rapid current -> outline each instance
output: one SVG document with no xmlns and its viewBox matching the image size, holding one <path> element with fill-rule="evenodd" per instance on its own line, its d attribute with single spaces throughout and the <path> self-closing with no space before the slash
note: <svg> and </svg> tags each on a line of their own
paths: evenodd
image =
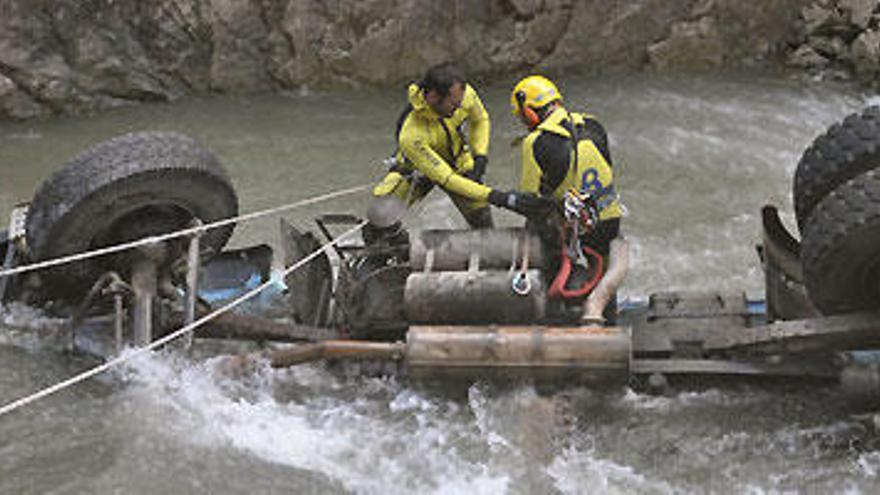
<svg viewBox="0 0 880 495">
<path fill-rule="evenodd" d="M 218 372 L 216 355 L 236 350 L 201 343 L 192 356 L 170 351 L 149 356 L 0 418 L 0 493 L 566 493 L 877 493 L 880 489 L 880 450 L 870 437 L 853 433 L 848 418 L 854 411 L 835 389 L 795 384 L 708 386 L 653 397 L 624 388 L 599 391 L 565 387 L 549 392 L 526 386 L 506 388 L 480 383 L 452 392 L 417 388 L 395 378 L 367 378 L 334 373 L 317 364 L 286 370 L 262 369 L 240 378 Z M 802 151 L 831 124 L 875 101 L 872 97 L 835 83 L 797 81 L 770 75 L 737 73 L 706 77 L 648 75 L 559 80 L 568 108 L 591 111 L 608 129 L 621 196 L 629 211 L 622 228 L 633 244 L 633 265 L 620 297 L 638 299 L 662 290 L 744 291 L 753 298 L 762 297 L 762 274 L 754 245 L 759 241 L 760 207 L 768 201 L 779 206 L 785 223 L 793 227 L 791 178 Z M 236 185 L 242 213 L 254 211 L 377 180 L 383 172 L 381 161 L 392 150 L 392 127 L 403 102 L 404 90 L 317 91 L 304 89 L 286 94 L 185 99 L 174 103 L 117 108 L 97 116 L 0 123 L 0 222 L 4 222 L 15 204 L 29 200 L 42 180 L 81 150 L 112 136 L 138 130 L 173 130 L 193 136 L 222 160 Z M 14 305 L 0 311 L 0 403 L 5 404 L 96 364 L 91 358 L 65 353 L 57 342 L 9 327 L 39 326 L 46 318 L 34 309 Z M 520 133 L 507 108 L 507 85 L 478 87 L 493 121 L 488 183 L 503 188 L 516 187 L 520 153 L 509 144 Z M 411 229 L 464 226 L 455 208 L 436 191 L 407 220 Z M 363 212 L 368 197 L 363 194 L 284 215 L 297 225 L 313 229 L 312 217 L 320 211 Z M 277 241 L 277 218 L 237 226 L 232 247 Z M 497 211 L 495 222 L 512 226 L 521 220 Z"/>
</svg>

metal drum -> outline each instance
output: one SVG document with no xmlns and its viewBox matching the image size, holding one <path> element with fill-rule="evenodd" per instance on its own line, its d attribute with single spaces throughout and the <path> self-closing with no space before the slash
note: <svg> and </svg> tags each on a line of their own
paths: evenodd
<svg viewBox="0 0 880 495">
<path fill-rule="evenodd" d="M 544 319 L 546 304 L 546 289 L 541 272 L 537 270 L 529 270 L 525 272 L 513 271 L 453 271 L 434 273 L 413 273 L 407 278 L 404 297 L 407 321 L 411 323 L 456 324 L 499 323 L 529 323 Z"/>
<path fill-rule="evenodd" d="M 604 382 L 623 382 L 628 379 L 631 356 L 631 340 L 628 328 L 590 326 L 570 327 L 517 326 L 414 326 L 409 329 L 404 356 L 408 375 L 418 379 L 479 378 L 525 378 L 539 380 L 555 380 L 568 378 L 579 381 Z"/>
<path fill-rule="evenodd" d="M 523 228 L 506 228 L 501 229 L 435 230 L 424 231 L 410 242 L 410 261 L 413 271 L 467 270 L 475 262 L 479 269 L 509 269 L 522 266 L 524 255 L 528 253 L 528 268 L 542 268 L 545 262 L 541 243 L 537 236 Z"/>
</svg>

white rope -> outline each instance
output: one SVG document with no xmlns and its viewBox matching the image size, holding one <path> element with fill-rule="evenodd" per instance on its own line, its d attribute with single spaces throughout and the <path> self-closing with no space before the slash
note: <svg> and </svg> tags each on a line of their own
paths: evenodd
<svg viewBox="0 0 880 495">
<path fill-rule="evenodd" d="M 370 186 L 362 185 L 325 194 L 293 203 L 236 217 L 232 217 L 203 225 L 160 235 L 147 237 L 126 243 L 35 263 L 6 270 L 0 270 L 0 278 L 82 260 L 95 257 L 118 252 L 144 245 L 156 243 L 175 238 L 191 235 L 241 221 L 249 220 L 277 213 L 326 200 L 362 191 Z"/>
<path fill-rule="evenodd" d="M 159 339 L 148 345 L 135 349 L 131 352 L 113 359 L 103 364 L 90 369 L 69 379 L 46 388 L 26 397 L 21 398 L 5 405 L 0 410 L 0 417 L 38 400 L 74 385 L 165 344 L 195 329 L 201 325 L 232 309 L 255 296 L 274 283 L 271 279 L 211 313 L 178 330 Z M 291 266 L 284 270 L 283 275 L 285 276 L 307 263 L 329 248 L 355 232 L 359 231 L 367 222 L 363 220 L 361 223 L 343 233 Z"/>
</svg>

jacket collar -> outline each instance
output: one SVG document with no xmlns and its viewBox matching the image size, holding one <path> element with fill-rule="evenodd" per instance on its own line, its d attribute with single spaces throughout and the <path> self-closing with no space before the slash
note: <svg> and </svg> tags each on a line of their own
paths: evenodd
<svg viewBox="0 0 880 495">
<path fill-rule="evenodd" d="M 561 106 L 559 106 L 546 118 L 538 125 L 537 129 L 557 134 L 566 137 L 571 137 L 570 126 L 571 126 L 569 113 Z"/>
<path fill-rule="evenodd" d="M 438 118 L 441 116 L 431 108 L 424 99 L 424 95 L 422 89 L 416 84 L 414 83 L 409 85 L 408 90 L 408 98 L 409 102 L 412 107 L 414 112 L 422 113 L 432 118 Z"/>
</svg>

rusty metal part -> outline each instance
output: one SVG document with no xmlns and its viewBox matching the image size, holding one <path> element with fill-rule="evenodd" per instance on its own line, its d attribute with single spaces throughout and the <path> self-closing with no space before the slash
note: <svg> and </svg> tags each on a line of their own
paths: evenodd
<svg viewBox="0 0 880 495">
<path fill-rule="evenodd" d="M 380 228 L 386 228 L 402 220 L 407 212 L 407 203 L 393 194 L 384 196 L 374 196 L 371 200 L 367 209 L 366 215 L 369 222 L 373 225 Z"/>
<path fill-rule="evenodd" d="M 260 341 L 294 342 L 336 339 L 340 337 L 340 333 L 334 330 L 298 324 L 278 322 L 268 318 L 230 313 L 225 313 L 205 323 L 194 331 L 196 338 L 230 339 Z M 184 315 L 178 315 L 178 320 L 182 320 Z"/>
<path fill-rule="evenodd" d="M 114 294 L 114 305 L 115 313 L 114 334 L 117 341 L 117 348 L 121 351 L 121 316 L 118 307 L 122 303 L 121 298 L 122 293 L 131 293 L 133 289 L 125 283 L 117 273 L 111 271 L 102 275 L 96 280 L 84 299 L 77 308 L 68 322 L 67 325 L 70 336 L 71 348 L 73 348 L 76 336 L 76 332 L 82 323 L 88 311 L 95 304 L 95 300 L 98 296 L 108 292 Z"/>
<path fill-rule="evenodd" d="M 0 246 L 6 245 L 5 253 L 2 264 L 0 266 L 0 270 L 7 270 L 13 268 L 13 264 L 16 250 L 14 243 L 10 240 L 0 240 Z M 0 278 L 0 302 L 1 304 L 5 297 L 7 283 L 9 279 L 8 275 Z"/>
<path fill-rule="evenodd" d="M 443 230 L 426 230 L 410 241 L 410 262 L 414 271 L 467 270 L 470 264 L 472 256 L 476 255 L 479 259 L 479 266 L 484 269 L 509 269 L 521 264 L 526 243 L 528 243 L 529 267 L 542 268 L 546 262 L 541 243 L 537 235 L 522 228 L 500 228 L 494 229 Z"/>
<path fill-rule="evenodd" d="M 285 367 L 318 360 L 344 360 L 359 359 L 391 361 L 403 360 L 408 376 L 417 379 L 445 379 L 523 378 L 541 380 L 556 380 L 569 378 L 580 381 L 624 381 L 628 377 L 631 354 L 629 330 L 620 327 L 462 326 L 416 326 L 409 329 L 406 342 L 386 343 L 349 340 L 332 340 L 294 346 L 268 354 L 273 367 Z"/>
<path fill-rule="evenodd" d="M 294 345 L 282 350 L 274 351 L 269 354 L 271 365 L 276 368 L 287 367 L 299 364 L 323 359 L 334 360 L 347 360 L 358 359 L 391 361 L 398 360 L 403 356 L 405 345 L 399 342 L 395 343 L 385 343 L 365 341 L 345 340 L 329 340 L 315 343 Z"/>
<path fill-rule="evenodd" d="M 408 326 L 404 310 L 404 290 L 410 270 L 408 266 L 378 265 L 366 258 L 361 266 L 350 271 L 354 281 L 348 286 L 343 284 L 345 297 L 340 299 L 345 312 L 347 328 L 351 336 L 358 339 L 391 341 L 402 339 Z"/>
<path fill-rule="evenodd" d="M 652 294 L 646 311 L 637 317 L 627 317 L 628 322 L 633 328 L 633 351 L 641 355 L 686 358 L 704 358 L 703 341 L 710 335 L 736 335 L 750 324 L 750 315 L 746 298 L 743 293 L 697 292 L 669 292 Z"/>
<path fill-rule="evenodd" d="M 868 312 L 757 324 L 752 320 L 756 316 L 748 310 L 748 302 L 743 294 L 669 292 L 651 295 L 647 312 L 628 322 L 633 328 L 633 349 L 636 356 L 658 358 L 699 359 L 717 357 L 815 353 L 828 353 L 837 351 L 880 348 L 880 313 Z"/>
<path fill-rule="evenodd" d="M 838 376 L 839 369 L 828 362 L 800 362 L 746 361 L 698 359 L 634 359 L 631 368 L 632 374 L 641 374 L 654 376 L 665 375 L 705 375 L 770 376 L 809 378 L 834 378 Z"/>
<path fill-rule="evenodd" d="M 323 214 L 315 218 L 315 222 L 324 236 L 331 249 L 340 260 L 347 260 L 345 252 L 352 248 L 356 250 L 364 249 L 362 245 L 345 247 L 334 243 L 335 237 L 331 231 L 330 226 L 353 226 L 365 221 L 357 216 L 349 214 L 331 214 Z"/>
<path fill-rule="evenodd" d="M 849 400 L 855 402 L 876 404 L 880 399 L 880 370 L 877 363 L 855 363 L 847 366 L 840 372 L 840 382 L 841 388 Z"/>
<path fill-rule="evenodd" d="M 629 266 L 630 247 L 628 239 L 618 238 L 611 241 L 610 246 L 609 260 L 610 260 L 608 269 L 599 282 L 584 302 L 584 319 L 599 320 L 603 318 L 603 312 L 611 299 L 616 296 L 616 291 L 628 272 Z"/>
<path fill-rule="evenodd" d="M 114 327 L 114 351 L 116 355 L 120 355 L 123 349 L 124 343 L 123 339 L 124 323 L 125 314 L 122 293 L 118 292 L 113 294 L 114 306 L 114 319 L 113 323 Z"/>
<path fill-rule="evenodd" d="M 157 267 L 154 261 L 146 257 L 142 257 L 135 261 L 132 267 L 132 275 L 131 284 L 134 292 L 133 315 L 133 344 L 138 347 L 148 345 L 152 340 L 152 316 L 153 300 L 157 294 Z"/>
<path fill-rule="evenodd" d="M 138 347 L 147 345 L 152 341 L 153 331 L 153 302 L 159 292 L 159 279 L 164 275 L 160 273 L 160 268 L 169 255 L 168 247 L 163 243 L 155 243 L 141 246 L 134 251 L 131 269 L 131 286 L 134 292 L 133 313 L 133 344 Z"/>
<path fill-rule="evenodd" d="M 703 339 L 703 347 L 708 351 L 740 351 L 752 354 L 794 354 L 816 352 L 830 352 L 848 350 L 880 349 L 880 312 L 864 312 L 801 320 L 782 321 L 760 326 L 745 328 L 735 332 L 720 332 L 708 328 Z"/>
<path fill-rule="evenodd" d="M 516 278 L 520 272 L 510 271 L 464 271 L 429 273 L 420 272 L 410 274 L 406 281 L 404 300 L 407 320 L 411 323 L 459 324 L 526 323 L 540 320 L 545 316 L 546 304 L 546 289 L 540 270 L 528 270 L 526 274 L 531 289 L 525 294 L 518 294 L 513 287 Z"/>
<path fill-rule="evenodd" d="M 317 326 L 324 326 L 330 318 L 330 306 L 333 276 L 331 266 L 325 252 L 298 269 L 287 274 L 284 280 L 289 292 L 288 297 L 293 315 L 296 320 L 303 323 L 313 323 Z M 280 235 L 284 266 L 289 267 L 297 263 L 321 247 L 321 243 L 310 233 L 302 233 L 283 218 L 280 221 Z"/>
<path fill-rule="evenodd" d="M 411 326 L 405 343 L 380 343 L 367 341 L 333 340 L 298 346 L 270 356 L 276 368 L 322 359 L 403 360 L 408 375 L 413 378 L 430 380 L 500 378 L 547 380 L 573 379 L 585 381 L 619 380 L 631 375 L 769 376 L 826 379 L 838 377 L 842 365 L 834 359 L 836 350 L 880 348 L 880 314 L 862 314 L 857 316 L 839 316 L 796 322 L 780 322 L 734 331 L 705 327 L 702 341 L 683 341 L 693 347 L 672 345 L 665 353 L 645 352 L 635 344 L 639 339 L 631 339 L 629 329 L 618 327 L 468 326 Z M 873 375 L 849 373 L 856 377 L 850 380 L 862 388 L 865 375 L 872 379 Z M 647 327 L 636 327 L 635 332 L 643 332 Z M 702 317 L 694 320 L 706 323 Z"/>
<path fill-rule="evenodd" d="M 584 326 L 578 327 L 508 326 L 415 326 L 410 328 L 407 339 L 405 361 L 408 375 L 415 378 L 437 379 L 448 378 L 482 378 L 487 377 L 551 379 L 566 377 L 605 380 L 610 378 L 625 379 L 629 376 L 629 367 L 631 356 L 631 341 L 628 328 Z"/>
<path fill-rule="evenodd" d="M 185 315 L 185 325 L 190 325 L 195 321 L 196 305 L 198 294 L 198 285 L 200 266 L 200 239 L 202 232 L 198 231 L 189 237 L 186 284 L 184 315 Z M 182 339 L 185 348 L 191 347 L 192 343 L 192 333 L 187 333 Z M 199 227 L 203 224 L 197 217 L 191 221 L 191 226 L 195 227 Z"/>
<path fill-rule="evenodd" d="M 762 209 L 762 245 L 759 252 L 764 267 L 767 314 L 769 320 L 782 320 L 808 318 L 819 314 L 808 297 L 804 283 L 803 274 L 800 258 L 800 244 L 788 231 L 782 223 L 778 215 L 778 211 L 773 205 L 765 205 Z"/>
</svg>

